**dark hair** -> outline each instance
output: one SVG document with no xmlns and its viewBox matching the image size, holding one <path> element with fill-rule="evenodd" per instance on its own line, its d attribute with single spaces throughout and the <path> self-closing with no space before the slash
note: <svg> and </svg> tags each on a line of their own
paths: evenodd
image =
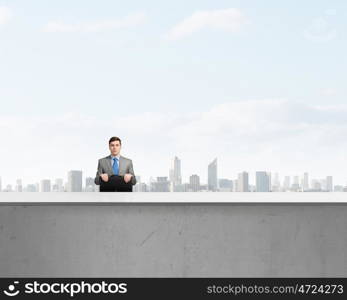
<svg viewBox="0 0 347 300">
<path fill-rule="evenodd" d="M 120 141 L 119 142 L 121 146 L 121 139 L 118 137 L 114 137 L 116 136 L 112 137 L 109 139 L 109 144 L 112 142 L 116 141 Z"/>
</svg>

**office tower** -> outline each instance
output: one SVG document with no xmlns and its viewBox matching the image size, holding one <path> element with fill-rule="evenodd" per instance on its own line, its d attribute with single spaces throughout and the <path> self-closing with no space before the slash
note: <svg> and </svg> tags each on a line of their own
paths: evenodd
<svg viewBox="0 0 347 300">
<path fill-rule="evenodd" d="M 40 192 L 51 192 L 51 181 L 48 179 L 43 179 L 42 181 L 41 179 L 40 186 Z"/>
<path fill-rule="evenodd" d="M 259 192 L 270 192 L 271 183 L 270 179 L 270 175 L 268 172 L 262 171 L 257 171 L 256 174 L 256 191 Z"/>
<path fill-rule="evenodd" d="M 218 180 L 219 186 L 219 191 L 224 192 L 232 192 L 233 188 L 233 182 L 232 180 L 223 178 L 224 179 L 220 179 Z"/>
<path fill-rule="evenodd" d="M 275 173 L 273 177 L 273 180 L 271 180 L 271 188 L 270 190 L 274 192 L 279 192 L 280 190 L 280 185 L 279 174 L 277 173 Z"/>
<path fill-rule="evenodd" d="M 175 156 L 172 162 L 172 165 L 170 170 L 169 171 L 170 189 L 171 193 L 172 192 L 176 191 L 176 187 L 182 184 L 181 169 L 181 160 L 176 156 Z"/>
<path fill-rule="evenodd" d="M 17 179 L 16 182 L 15 191 L 18 192 L 22 192 L 23 190 L 22 181 L 21 179 Z"/>
<path fill-rule="evenodd" d="M 54 192 L 64 192 L 64 190 L 63 179 L 61 178 L 56 178 L 52 188 L 53 193 Z"/>
<path fill-rule="evenodd" d="M 249 178 L 248 173 L 244 171 L 245 172 L 239 173 L 238 178 L 238 192 L 248 192 L 249 190 Z"/>
<path fill-rule="evenodd" d="M 25 191 L 28 192 L 38 192 L 37 185 L 35 184 L 28 184 L 26 187 Z"/>
<path fill-rule="evenodd" d="M 170 183 L 168 179 L 168 177 L 164 176 L 166 177 L 157 177 L 157 180 L 152 182 L 151 183 L 151 191 L 154 192 L 169 192 L 169 187 Z"/>
<path fill-rule="evenodd" d="M 149 188 L 148 184 L 144 183 L 143 181 L 141 184 L 141 192 L 149 192 Z"/>
<path fill-rule="evenodd" d="M 326 189 L 328 192 L 332 192 L 333 190 L 333 177 L 331 176 L 327 176 L 326 179 Z"/>
<path fill-rule="evenodd" d="M 4 191 L 5 192 L 13 192 L 12 186 L 13 185 L 10 184 L 6 185 L 6 187 Z"/>
<path fill-rule="evenodd" d="M 312 179 L 311 182 L 311 187 L 310 191 L 316 192 L 320 192 L 322 189 L 322 183 L 321 181 L 316 179 Z"/>
<path fill-rule="evenodd" d="M 335 185 L 334 188 L 334 192 L 343 192 L 343 186 L 341 185 Z"/>
<path fill-rule="evenodd" d="M 85 191 L 88 192 L 94 192 L 96 186 L 94 182 L 94 178 L 90 177 L 86 177 L 85 182 Z"/>
<path fill-rule="evenodd" d="M 294 176 L 293 179 L 293 184 L 295 185 L 299 185 L 299 176 Z"/>
<path fill-rule="evenodd" d="M 319 180 L 318 180 L 320 184 L 321 188 L 322 191 L 326 191 L 327 189 L 327 184 L 326 179 L 321 179 Z"/>
<path fill-rule="evenodd" d="M 283 187 L 285 191 L 289 190 L 290 188 L 290 176 L 285 176 L 284 178 Z"/>
<path fill-rule="evenodd" d="M 136 178 L 136 185 L 133 186 L 133 192 L 142 192 L 141 188 L 142 188 L 141 176 L 135 176 Z"/>
<path fill-rule="evenodd" d="M 200 177 L 198 175 L 194 174 L 189 177 L 189 189 L 193 192 L 198 192 L 200 189 Z"/>
<path fill-rule="evenodd" d="M 133 192 L 147 192 L 149 191 L 148 188 L 147 184 L 143 182 L 139 181 L 138 180 L 135 186 L 133 186 Z"/>
<path fill-rule="evenodd" d="M 300 181 L 299 176 L 294 176 L 293 179 L 293 183 L 291 187 L 291 190 L 294 191 L 300 191 Z"/>
<path fill-rule="evenodd" d="M 76 170 L 72 170 L 68 172 L 67 191 L 68 192 L 82 192 L 82 171 Z"/>
<path fill-rule="evenodd" d="M 233 181 L 233 186 L 232 191 L 234 192 L 238 192 L 239 187 L 238 186 L 238 180 L 236 179 L 234 180 Z"/>
<path fill-rule="evenodd" d="M 306 172 L 305 172 L 303 177 L 303 181 L 302 186 L 303 184 L 303 191 L 305 191 L 309 190 L 309 174 Z"/>
<path fill-rule="evenodd" d="M 218 187 L 217 167 L 217 158 L 215 158 L 208 166 L 208 189 L 211 191 L 216 191 Z"/>
</svg>

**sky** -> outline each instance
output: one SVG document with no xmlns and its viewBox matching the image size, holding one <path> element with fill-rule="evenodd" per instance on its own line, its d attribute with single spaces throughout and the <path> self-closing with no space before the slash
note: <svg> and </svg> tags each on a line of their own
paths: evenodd
<svg viewBox="0 0 347 300">
<path fill-rule="evenodd" d="M 269 170 L 284 175 L 300 175 L 306 171 L 318 179 L 333 174 L 336 184 L 347 184 L 347 171 L 340 166 L 346 165 L 347 142 L 345 138 L 347 131 L 347 91 L 345 78 L 347 45 L 346 33 L 347 21 L 347 1 L 271 1 L 250 0 L 230 1 L 76 1 L 0 0 L 0 174 L 4 185 L 22 177 L 24 185 L 45 178 L 65 178 L 68 170 L 81 168 L 86 176 L 95 176 L 98 158 L 108 155 L 107 141 L 112 135 L 120 136 L 123 141 L 122 155 L 133 159 L 135 173 L 146 181 L 151 176 L 167 176 L 172 158 L 176 155 L 182 159 L 183 178 L 186 182 L 191 174 L 199 174 L 203 183 L 207 176 L 207 164 L 217 157 L 219 177 L 234 178 L 242 171 Z"/>
</svg>

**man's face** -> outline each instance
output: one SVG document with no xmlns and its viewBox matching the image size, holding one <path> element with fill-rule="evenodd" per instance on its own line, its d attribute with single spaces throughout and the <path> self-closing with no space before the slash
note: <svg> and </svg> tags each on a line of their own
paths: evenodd
<svg viewBox="0 0 347 300">
<path fill-rule="evenodd" d="M 115 156 L 119 154 L 121 149 L 121 145 L 119 141 L 114 141 L 109 144 L 109 148 L 112 155 Z"/>
</svg>

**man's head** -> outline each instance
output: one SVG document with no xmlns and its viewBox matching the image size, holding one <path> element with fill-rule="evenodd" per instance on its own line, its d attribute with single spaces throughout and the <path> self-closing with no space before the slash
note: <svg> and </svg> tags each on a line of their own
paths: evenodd
<svg viewBox="0 0 347 300">
<path fill-rule="evenodd" d="M 109 141 L 109 147 L 111 154 L 111 155 L 116 156 L 120 153 L 121 147 L 121 142 L 120 138 L 116 137 L 111 137 Z"/>
</svg>

